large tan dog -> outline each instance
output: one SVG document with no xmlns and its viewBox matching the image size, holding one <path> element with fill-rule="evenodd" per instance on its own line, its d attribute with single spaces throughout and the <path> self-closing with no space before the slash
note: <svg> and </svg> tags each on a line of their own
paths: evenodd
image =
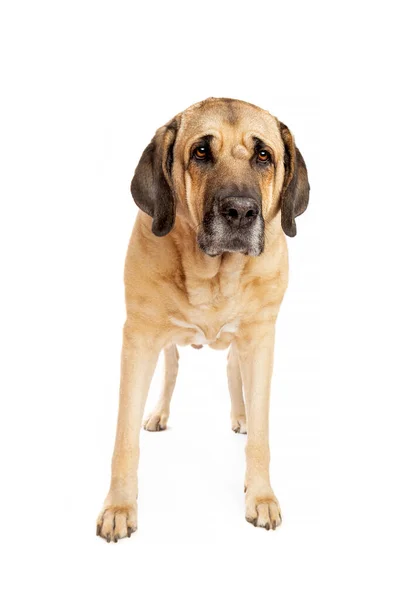
<svg viewBox="0 0 400 600">
<path fill-rule="evenodd" d="M 232 406 L 231 415 L 232 427 L 235 432 L 247 433 L 245 489 L 246 493 L 246 519 L 256 526 L 275 529 L 281 522 L 280 506 L 271 486 L 269 474 L 269 400 L 274 348 L 275 323 L 287 284 L 288 271 L 286 235 L 296 236 L 295 218 L 307 208 L 309 189 L 306 166 L 288 128 L 267 112 L 253 105 L 236 100 L 210 98 L 187 109 L 161 128 L 144 151 L 135 172 L 131 189 L 135 201 L 141 209 L 135 223 L 126 259 L 125 276 L 127 318 L 123 334 L 119 412 L 110 489 L 97 522 L 97 533 L 108 541 L 130 536 L 137 528 L 139 434 L 147 395 L 159 353 L 165 349 L 165 380 L 160 402 L 143 426 L 149 431 L 166 429 L 170 404 L 178 370 L 178 353 L 175 344 L 200 346 L 206 344 L 216 349 L 230 348 L 228 359 L 228 380 Z"/>
</svg>

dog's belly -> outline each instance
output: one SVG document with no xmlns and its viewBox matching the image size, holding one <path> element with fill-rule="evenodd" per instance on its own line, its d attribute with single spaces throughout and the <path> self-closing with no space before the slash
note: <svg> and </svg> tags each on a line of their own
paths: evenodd
<svg viewBox="0 0 400 600">
<path fill-rule="evenodd" d="M 208 345 L 214 349 L 226 349 L 234 339 L 239 323 L 237 319 L 226 323 L 217 329 L 217 327 L 203 327 L 171 317 L 170 320 L 172 324 L 176 326 L 171 342 L 181 346 L 188 345 L 192 345 L 196 347 L 200 347 L 204 345 Z"/>
</svg>

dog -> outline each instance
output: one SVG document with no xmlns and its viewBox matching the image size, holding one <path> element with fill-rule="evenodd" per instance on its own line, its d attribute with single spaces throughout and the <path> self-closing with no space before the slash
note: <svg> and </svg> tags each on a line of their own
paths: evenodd
<svg viewBox="0 0 400 600">
<path fill-rule="evenodd" d="M 137 511 L 139 436 L 148 391 L 160 352 L 165 353 L 165 379 L 160 401 L 155 410 L 144 422 L 145 430 L 160 431 L 167 427 L 171 399 L 178 371 L 178 345 L 193 345 L 196 349 L 207 343 L 213 349 L 229 349 L 227 370 L 231 404 L 231 422 L 233 431 L 247 434 L 245 486 L 245 519 L 256 526 L 274 530 L 282 521 L 280 506 L 271 486 L 269 472 L 269 401 L 274 349 L 275 323 L 288 281 L 287 236 L 296 236 L 296 218 L 307 209 L 310 190 L 306 165 L 289 129 L 268 112 L 247 102 L 222 98 L 210 98 L 188 108 L 159 129 L 141 156 L 131 184 L 133 198 L 140 209 L 134 226 L 127 253 L 124 276 L 127 318 L 123 330 L 119 411 L 110 488 L 97 522 L 97 534 L 109 542 L 130 536 L 137 528 Z"/>
</svg>

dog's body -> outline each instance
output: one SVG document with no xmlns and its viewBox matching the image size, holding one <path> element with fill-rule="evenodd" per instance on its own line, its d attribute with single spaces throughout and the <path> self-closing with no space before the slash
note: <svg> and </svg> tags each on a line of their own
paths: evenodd
<svg viewBox="0 0 400 600">
<path fill-rule="evenodd" d="M 166 428 L 170 402 L 178 370 L 177 345 L 209 346 L 216 349 L 230 348 L 228 358 L 228 380 L 232 403 L 232 429 L 248 434 L 246 479 L 246 518 L 256 525 L 274 529 L 281 521 L 279 505 L 270 485 L 268 432 L 269 390 L 272 371 L 275 323 L 287 284 L 288 266 L 285 234 L 296 235 L 295 217 L 307 208 L 309 187 L 305 165 L 288 129 L 268 113 L 247 103 L 224 99 L 209 99 L 186 110 L 159 131 L 142 155 L 132 183 L 132 194 L 140 208 L 129 246 L 125 268 L 127 319 L 124 329 L 121 371 L 120 404 L 110 490 L 98 520 L 98 533 L 109 541 L 128 536 L 137 528 L 137 470 L 139 455 L 139 433 L 147 394 L 160 351 L 165 351 L 165 381 L 159 404 L 145 422 L 145 428 L 154 431 Z"/>
</svg>

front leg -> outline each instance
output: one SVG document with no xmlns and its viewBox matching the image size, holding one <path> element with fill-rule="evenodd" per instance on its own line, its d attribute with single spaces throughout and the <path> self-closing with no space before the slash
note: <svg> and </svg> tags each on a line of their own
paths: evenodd
<svg viewBox="0 0 400 600">
<path fill-rule="evenodd" d="M 128 537 L 137 529 L 137 496 L 138 490 L 137 473 L 139 457 L 139 437 L 144 408 L 148 392 L 160 349 L 155 336 L 141 334 L 127 323 L 124 328 L 121 368 L 120 397 L 117 430 L 112 465 L 112 473 L 110 489 L 101 512 L 97 521 L 97 534 L 109 541 L 117 542 L 119 538 Z"/>
<path fill-rule="evenodd" d="M 241 370 L 244 386 L 246 406 L 248 439 L 246 449 L 246 477 L 245 481 L 246 497 L 246 519 L 256 526 L 274 529 L 281 524 L 281 515 L 279 505 L 271 486 L 269 472 L 270 455 L 269 446 L 269 418 L 270 388 L 273 365 L 275 322 L 261 326 L 247 327 L 242 333 L 238 341 Z"/>
</svg>

